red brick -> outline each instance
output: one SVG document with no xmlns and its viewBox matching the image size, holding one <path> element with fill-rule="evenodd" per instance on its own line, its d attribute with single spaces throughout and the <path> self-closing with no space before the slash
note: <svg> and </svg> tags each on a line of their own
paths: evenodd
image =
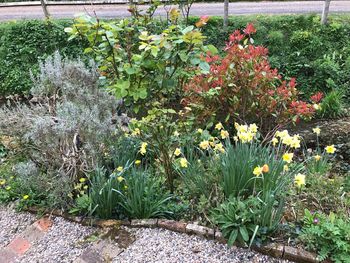
<svg viewBox="0 0 350 263">
<path fill-rule="evenodd" d="M 0 261 L 3 262 L 10 263 L 15 262 L 15 261 L 17 254 L 14 252 L 10 250 L 5 248 L 6 249 L 0 249 Z"/>
<path fill-rule="evenodd" d="M 158 220 L 158 226 L 162 228 L 178 232 L 184 233 L 186 232 L 186 228 L 187 224 L 183 222 L 181 222 L 170 220 Z"/>
<path fill-rule="evenodd" d="M 34 224 L 38 229 L 44 232 L 47 232 L 50 227 L 51 227 L 53 222 L 47 217 L 44 217 L 40 219 L 36 222 Z"/>
<path fill-rule="evenodd" d="M 23 255 L 31 246 L 31 245 L 28 240 L 25 239 L 21 237 L 18 237 L 11 241 L 11 242 L 7 247 L 14 252 L 19 255 Z"/>
</svg>

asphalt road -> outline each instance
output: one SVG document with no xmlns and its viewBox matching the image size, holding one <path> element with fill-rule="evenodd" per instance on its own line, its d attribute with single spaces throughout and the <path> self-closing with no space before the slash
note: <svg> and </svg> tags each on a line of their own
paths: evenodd
<svg viewBox="0 0 350 263">
<path fill-rule="evenodd" d="M 230 3 L 229 10 L 229 14 L 234 15 L 263 14 L 293 14 L 316 13 L 321 13 L 324 1 L 294 1 L 292 2 L 248 2 Z M 53 18 L 72 18 L 76 13 L 87 12 L 94 15 L 94 11 L 98 17 L 105 18 L 112 18 L 125 17 L 129 16 L 129 12 L 127 10 L 127 5 L 91 5 L 87 4 L 85 5 L 48 6 L 48 8 L 50 13 Z M 30 6 L 26 7 L 0 7 L 0 20 L 13 20 L 24 19 L 43 18 L 43 12 L 41 6 Z M 192 6 L 191 15 L 207 15 L 211 16 L 215 15 L 219 16 L 223 15 L 223 3 L 197 3 Z M 350 12 L 350 0 L 344 1 L 331 1 L 330 12 L 338 13 Z M 161 7 L 157 10 L 156 15 L 164 15 L 165 11 L 163 7 Z"/>
</svg>

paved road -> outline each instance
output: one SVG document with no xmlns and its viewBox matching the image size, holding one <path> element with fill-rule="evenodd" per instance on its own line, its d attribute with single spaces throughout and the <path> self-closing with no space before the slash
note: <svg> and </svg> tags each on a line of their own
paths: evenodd
<svg viewBox="0 0 350 263">
<path fill-rule="evenodd" d="M 233 15 L 264 14 L 287 14 L 322 13 L 323 1 L 309 1 L 305 2 L 295 1 L 292 2 L 248 2 L 230 3 L 229 13 Z M 88 5 L 81 5 L 53 6 L 49 6 L 49 10 L 53 18 L 69 18 L 80 12 L 87 12 L 91 14 L 96 11 L 97 16 L 105 18 L 112 18 L 129 16 L 126 5 Z M 26 19 L 41 18 L 44 16 L 40 6 L 29 6 L 27 7 L 0 7 L 0 20 Z M 195 3 L 191 10 L 191 15 L 219 15 L 217 16 L 223 15 L 223 3 Z M 339 13 L 346 12 L 350 12 L 350 0 L 344 1 L 331 1 L 330 11 Z M 157 10 L 156 15 L 164 15 L 165 11 L 163 7 L 161 7 Z"/>
</svg>

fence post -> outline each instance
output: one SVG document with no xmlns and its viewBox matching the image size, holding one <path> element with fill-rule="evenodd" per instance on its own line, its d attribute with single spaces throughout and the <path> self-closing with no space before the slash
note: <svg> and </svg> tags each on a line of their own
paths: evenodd
<svg viewBox="0 0 350 263">
<path fill-rule="evenodd" d="M 48 11 L 47 6 L 46 0 L 40 0 L 42 8 L 43 8 L 43 11 L 46 19 L 49 19 L 50 17 L 50 15 Z"/>
</svg>

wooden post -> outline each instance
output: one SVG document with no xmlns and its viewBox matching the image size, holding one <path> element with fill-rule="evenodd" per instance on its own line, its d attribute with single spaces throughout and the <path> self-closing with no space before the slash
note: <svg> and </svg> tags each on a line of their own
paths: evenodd
<svg viewBox="0 0 350 263">
<path fill-rule="evenodd" d="M 40 0 L 42 8 L 43 8 L 43 11 L 46 19 L 49 19 L 50 17 L 50 15 L 48 11 L 47 6 L 46 0 Z"/>
<path fill-rule="evenodd" d="M 328 17 L 330 4 L 331 0 L 325 0 L 324 6 L 322 14 L 321 23 L 322 25 L 326 25 L 327 23 L 327 19 Z"/>
<path fill-rule="evenodd" d="M 223 26 L 224 30 L 227 30 L 228 24 L 228 16 L 229 4 L 229 0 L 224 0 L 224 15 Z"/>
</svg>

